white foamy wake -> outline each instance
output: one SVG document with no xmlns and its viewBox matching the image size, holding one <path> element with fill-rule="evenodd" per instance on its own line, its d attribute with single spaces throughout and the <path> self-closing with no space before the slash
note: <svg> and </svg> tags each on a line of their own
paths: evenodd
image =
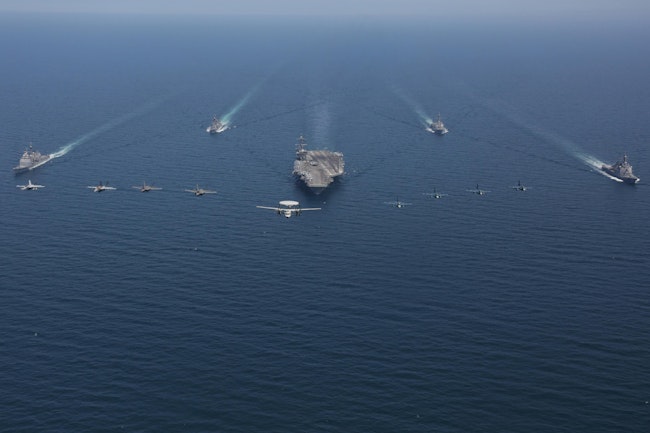
<svg viewBox="0 0 650 433">
<path fill-rule="evenodd" d="M 540 137 L 546 141 L 555 145 L 597 172 L 618 181 L 619 180 L 603 172 L 601 168 L 604 163 L 597 158 L 585 152 L 579 145 L 572 141 L 555 133 L 554 131 L 541 127 L 525 117 L 519 112 L 509 107 L 505 103 L 498 101 L 491 100 L 486 102 L 487 107 L 493 111 L 504 116 L 513 123 Z"/>
<path fill-rule="evenodd" d="M 429 115 L 425 111 L 420 104 L 405 94 L 403 90 L 393 87 L 393 92 L 408 105 L 411 109 L 418 117 L 420 121 L 425 127 L 425 128 L 429 126 L 433 121 Z"/>
<path fill-rule="evenodd" d="M 237 114 L 248 102 L 249 100 L 258 89 L 261 83 L 259 83 L 249 90 L 244 96 L 230 111 L 222 116 L 221 120 L 224 124 L 229 125 L 233 116 Z"/>
<path fill-rule="evenodd" d="M 97 136 L 110 130 L 131 119 L 145 114 L 161 104 L 164 98 L 159 99 L 145 104 L 130 113 L 124 115 L 110 121 L 66 144 L 50 156 L 53 158 L 58 158 L 65 155 L 78 146 L 92 139 Z"/>
</svg>

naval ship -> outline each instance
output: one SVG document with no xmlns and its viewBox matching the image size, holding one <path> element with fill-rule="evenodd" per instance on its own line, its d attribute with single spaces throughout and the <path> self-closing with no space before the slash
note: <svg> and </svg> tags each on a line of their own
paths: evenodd
<svg viewBox="0 0 650 433">
<path fill-rule="evenodd" d="M 16 174 L 35 169 L 49 161 L 52 157 L 52 155 L 44 155 L 37 151 L 34 151 L 32 145 L 30 144 L 29 148 L 25 150 L 20 159 L 18 166 L 14 167 L 13 170 Z"/>
<path fill-rule="evenodd" d="M 601 170 L 610 175 L 621 180 L 626 183 L 631 184 L 636 184 L 640 179 L 632 173 L 632 167 L 629 163 L 627 159 L 627 155 L 624 153 L 622 161 L 617 161 L 615 164 L 611 165 L 604 164 L 601 166 Z"/>
<path fill-rule="evenodd" d="M 329 186 L 333 182 L 335 177 L 342 175 L 344 172 L 344 165 L 343 154 L 339 152 L 332 152 L 325 150 L 305 150 L 306 144 L 304 137 L 300 136 L 296 145 L 297 150 L 293 173 L 296 176 L 315 194 L 319 194 Z"/>
<path fill-rule="evenodd" d="M 228 128 L 227 124 L 221 121 L 215 116 L 214 118 L 213 116 L 212 124 L 205 130 L 211 134 L 215 134 L 220 133 L 224 131 Z"/>
<path fill-rule="evenodd" d="M 440 114 L 438 114 L 438 118 L 437 121 L 431 123 L 429 126 L 430 131 L 437 135 L 443 135 L 447 133 L 448 129 L 445 127 L 443 122 L 441 121 Z"/>
</svg>

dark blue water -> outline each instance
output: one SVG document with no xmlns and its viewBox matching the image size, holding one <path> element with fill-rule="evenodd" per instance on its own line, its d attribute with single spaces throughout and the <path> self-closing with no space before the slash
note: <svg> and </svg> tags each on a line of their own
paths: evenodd
<svg viewBox="0 0 650 433">
<path fill-rule="evenodd" d="M 650 304 L 647 285 L 650 254 L 649 140 L 650 60 L 646 30 L 620 24 L 472 26 L 453 23 L 290 20 L 2 15 L 1 19 L 0 142 L 0 431 L 357 432 L 645 432 L 650 424 Z M 313 147 L 344 152 L 347 174 L 320 196 L 313 196 L 291 178 L 295 141 L 301 133 Z M 596 173 L 588 161 L 613 162 L 626 151 L 642 183 L 631 188 Z M 29 142 L 43 152 L 65 154 L 30 174 L 16 176 L 10 171 Z M 254 207 L 285 199 L 324 209 L 288 220 Z M 439 111 L 451 132 L 440 138 L 423 130 L 422 115 L 434 117 Z M 231 114 L 233 128 L 216 137 L 204 132 L 212 116 Z M 117 190 L 94 195 L 86 186 L 108 180 Z M 130 187 L 145 181 L 164 189 L 145 195 Z M 219 194 L 197 197 L 183 191 L 198 184 Z M 30 179 L 47 187 L 34 193 L 15 188 Z M 436 201 L 422 194 L 435 188 L 449 195 Z M 384 204 L 397 198 L 413 204 L 399 210 Z M 491 192 L 481 197 L 467 192 L 477 184 Z M 531 189 L 522 193 L 509 188 L 519 180 Z"/>
</svg>

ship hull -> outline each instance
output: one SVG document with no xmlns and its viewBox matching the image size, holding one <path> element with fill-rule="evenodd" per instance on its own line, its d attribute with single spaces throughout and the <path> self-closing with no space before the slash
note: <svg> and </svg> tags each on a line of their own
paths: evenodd
<svg viewBox="0 0 650 433">
<path fill-rule="evenodd" d="M 445 128 L 446 129 L 435 129 L 432 127 L 428 127 L 430 128 L 426 128 L 427 131 L 433 134 L 441 136 L 447 134 L 448 132 L 449 131 Z"/>
<path fill-rule="evenodd" d="M 611 176 L 622 181 L 627 184 L 633 185 L 639 182 L 640 179 L 636 176 L 632 177 L 626 176 L 622 176 L 618 175 L 616 171 L 606 166 L 602 166 L 601 169 L 602 171 Z"/>
<path fill-rule="evenodd" d="M 228 128 L 225 126 L 215 129 L 213 128 L 208 128 L 207 131 L 208 132 L 211 134 L 217 134 L 225 131 Z"/>
<path fill-rule="evenodd" d="M 328 186 L 309 186 L 305 185 L 309 188 L 310 191 L 316 195 L 320 195 L 327 187 Z"/>
<path fill-rule="evenodd" d="M 321 194 L 324 191 L 335 181 L 334 177 L 330 179 L 329 183 L 325 184 L 315 184 L 309 180 L 309 176 L 304 173 L 294 172 L 295 177 L 297 182 L 299 182 L 302 187 L 314 194 L 317 195 Z"/>
<path fill-rule="evenodd" d="M 43 165 L 48 162 L 52 159 L 51 155 L 48 155 L 48 156 L 37 163 L 34 164 L 29 166 L 22 166 L 24 167 L 18 166 L 13 168 L 13 170 L 14 174 L 18 174 L 23 173 L 34 170 L 35 169 Z"/>
</svg>

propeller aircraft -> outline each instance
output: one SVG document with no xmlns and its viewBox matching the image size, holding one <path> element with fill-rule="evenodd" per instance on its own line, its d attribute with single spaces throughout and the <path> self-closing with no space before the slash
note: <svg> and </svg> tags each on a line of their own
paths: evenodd
<svg viewBox="0 0 650 433">
<path fill-rule="evenodd" d="M 215 194 L 218 192 L 211 190 L 207 190 L 200 188 L 199 189 L 198 183 L 195 188 L 190 190 L 191 189 L 186 189 L 185 192 L 189 192 L 194 193 L 195 196 L 201 196 L 205 194 Z"/>
<path fill-rule="evenodd" d="M 150 186 L 152 185 L 147 185 L 144 181 L 142 186 L 134 186 L 131 188 L 138 189 L 142 192 L 147 192 L 156 190 L 160 190 L 163 188 L 156 187 Z"/>
<path fill-rule="evenodd" d="M 101 180 L 98 185 L 94 186 L 87 186 L 87 188 L 89 188 L 93 190 L 93 192 L 99 192 L 97 193 L 107 190 L 115 190 L 116 188 L 108 186 L 108 182 L 105 183 L 107 184 L 102 184 Z"/>
<path fill-rule="evenodd" d="M 28 184 L 24 185 L 15 185 L 19 188 L 24 191 L 25 190 L 38 190 L 38 188 L 44 188 L 44 186 L 43 185 L 33 184 L 30 179 L 28 182 Z"/>
<path fill-rule="evenodd" d="M 282 215 L 289 219 L 293 215 L 299 216 L 303 211 L 308 211 L 321 210 L 321 208 L 299 208 L 299 202 L 291 200 L 284 200 L 279 202 L 279 207 L 256 206 L 257 208 L 273 210 L 279 215 Z"/>
</svg>

